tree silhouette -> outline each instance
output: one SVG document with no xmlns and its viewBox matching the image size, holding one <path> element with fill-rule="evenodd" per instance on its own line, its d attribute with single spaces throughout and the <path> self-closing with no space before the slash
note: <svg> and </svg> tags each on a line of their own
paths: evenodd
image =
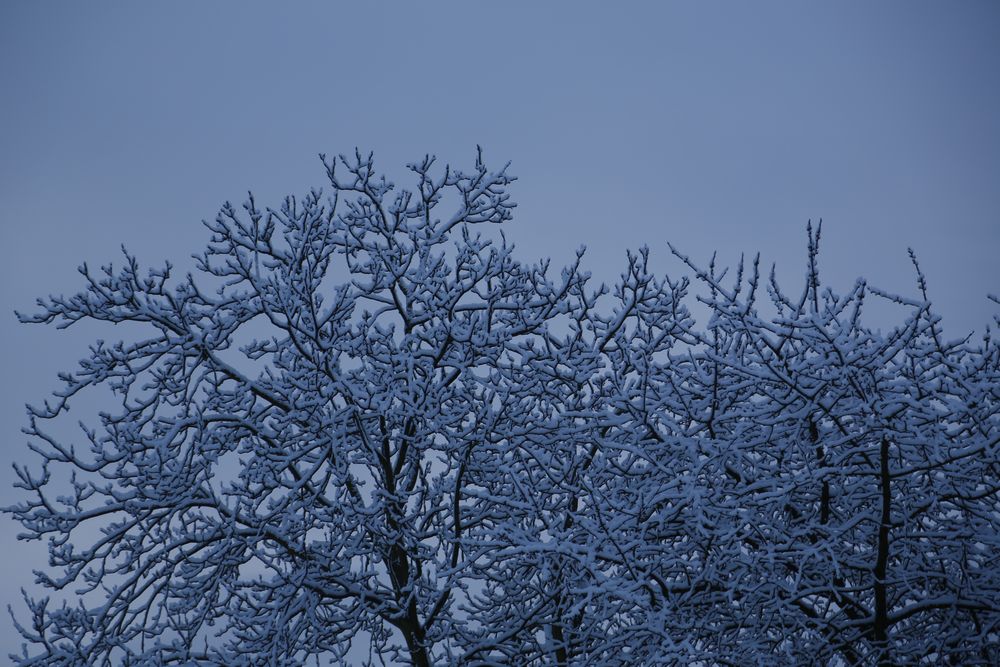
<svg viewBox="0 0 1000 667">
<path fill-rule="evenodd" d="M 945 341 L 914 256 L 920 298 L 893 296 L 859 281 L 845 296 L 821 289 L 817 264 L 820 230 L 809 228 L 806 288 L 793 299 L 753 263 L 738 266 L 733 281 L 712 262 L 704 268 L 671 247 L 695 281 L 654 275 L 646 248 L 630 255 L 616 284 L 592 286 L 580 253 L 567 269 L 518 261 L 500 226 L 512 216 L 507 167 L 491 172 L 480 155 L 471 171 L 436 167 L 433 157 L 410 165 L 415 189 L 399 190 L 375 172 L 371 154 L 322 158 L 331 187 L 271 208 L 223 206 L 194 275 L 174 280 L 170 265 L 144 272 L 128 253 L 121 268 L 82 269 L 86 289 L 71 297 L 49 297 L 21 321 L 69 326 L 82 319 L 143 325 L 144 337 L 128 343 L 97 342 L 50 402 L 29 409 L 28 432 L 42 468 L 15 466 L 28 500 L 9 509 L 31 539 L 48 539 L 51 569 L 37 574 L 59 601 L 26 597 L 30 618 L 18 625 L 28 645 L 14 659 L 19 665 L 299 665 L 311 657 L 371 664 L 466 665 L 913 663 L 994 664 L 999 661 L 1000 347 L 988 332 L 981 341 Z M 116 408 L 82 430 L 82 445 L 56 436 L 53 428 L 78 394 L 103 386 L 115 392 Z M 863 325 L 864 302 L 888 298 L 909 313 L 886 334 Z M 684 303 L 698 284 L 712 317 L 702 329 Z"/>
</svg>

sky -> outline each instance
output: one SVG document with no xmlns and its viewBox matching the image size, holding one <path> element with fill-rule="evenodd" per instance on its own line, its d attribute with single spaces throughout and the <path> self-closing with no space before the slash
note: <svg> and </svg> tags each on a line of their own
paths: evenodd
<svg viewBox="0 0 1000 667">
<path fill-rule="evenodd" d="M 928 278 L 931 298 L 951 338 L 982 330 L 997 310 L 985 297 L 1000 288 L 1000 4 L 993 2 L 545 2 L 323 3 L 315 2 L 33 3 L 11 0 L 0 5 L 0 352 L 4 371 L 0 395 L 0 505 L 18 502 L 9 463 L 32 461 L 22 434 L 25 402 L 41 402 L 96 338 L 115 334 L 90 325 L 64 331 L 17 324 L 13 310 L 30 310 L 35 297 L 80 289 L 78 264 L 117 261 L 122 243 L 148 265 L 170 259 L 183 268 L 208 237 L 199 221 L 213 218 L 223 201 L 241 202 L 252 189 L 258 202 L 271 204 L 325 182 L 318 152 L 375 151 L 376 164 L 406 185 L 404 165 L 429 153 L 458 166 L 471 165 L 479 144 L 492 165 L 511 160 L 517 213 L 505 232 L 527 260 L 550 256 L 556 264 L 569 263 L 577 246 L 588 245 L 586 265 L 601 280 L 613 279 L 624 265 L 625 249 L 648 245 L 662 273 L 685 273 L 666 248 L 667 240 L 700 261 L 716 250 L 725 264 L 759 251 L 793 292 L 803 283 L 807 220 L 823 220 L 821 280 L 845 292 L 859 275 L 892 292 L 917 294 L 906 248 L 913 247 Z M 38 546 L 16 542 L 17 525 L 0 518 L 1 603 L 18 605 L 18 591 L 44 556 Z M 0 622 L 0 655 L 17 648 L 18 640 L 9 623 Z M 73 410 L 79 419 L 94 418 L 97 406 L 82 402 Z M 900 313 L 872 313 L 890 323 Z"/>
</svg>

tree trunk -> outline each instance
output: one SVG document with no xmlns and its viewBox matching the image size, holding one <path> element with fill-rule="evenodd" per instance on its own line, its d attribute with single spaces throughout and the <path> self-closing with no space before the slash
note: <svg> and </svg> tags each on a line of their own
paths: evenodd
<svg viewBox="0 0 1000 667">
<path fill-rule="evenodd" d="M 886 583 L 887 567 L 889 552 L 889 532 L 891 521 L 891 502 L 889 460 L 889 440 L 883 436 L 880 445 L 880 471 L 881 513 L 878 536 L 877 558 L 874 573 L 875 616 L 873 626 L 873 633 L 879 667 L 891 667 L 892 663 L 889 647 L 888 632 L 888 613 Z"/>
</svg>

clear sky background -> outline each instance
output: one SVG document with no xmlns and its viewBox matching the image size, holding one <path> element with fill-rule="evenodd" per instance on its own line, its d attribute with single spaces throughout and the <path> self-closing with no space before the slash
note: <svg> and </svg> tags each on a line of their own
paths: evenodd
<svg viewBox="0 0 1000 667">
<path fill-rule="evenodd" d="M 951 337 L 982 329 L 995 311 L 984 295 L 1000 291 L 1000 4 L 993 2 L 680 3 L 590 2 L 309 3 L 305 2 L 42 3 L 8 0 L 0 5 L 0 305 L 0 505 L 16 502 L 9 462 L 31 460 L 20 431 L 25 401 L 41 401 L 96 337 L 116 334 L 91 325 L 65 331 L 17 325 L 12 309 L 29 310 L 36 296 L 79 289 L 78 264 L 117 261 L 122 242 L 148 264 L 171 258 L 179 265 L 208 238 L 200 224 L 226 200 L 241 202 L 249 188 L 266 205 L 325 182 L 316 153 L 374 149 L 378 163 L 405 184 L 404 164 L 429 152 L 458 165 L 470 165 L 478 143 L 494 165 L 511 159 L 518 213 L 506 231 L 527 259 L 549 256 L 568 263 L 576 246 L 587 244 L 590 269 L 603 280 L 617 275 L 626 249 L 648 244 L 664 272 L 683 273 L 665 249 L 668 240 L 700 260 L 716 249 L 725 263 L 758 250 L 792 289 L 802 285 L 806 220 L 824 219 L 821 271 L 825 284 L 846 291 L 858 275 L 891 291 L 916 294 L 906 246 L 914 247 L 930 280 L 930 295 Z M 18 526 L 2 518 L 0 603 L 14 602 L 44 554 L 14 540 Z M 18 645 L 11 623 L 0 619 L 0 656 Z M 81 400 L 74 407 L 75 418 L 93 418 L 95 407 Z"/>
</svg>

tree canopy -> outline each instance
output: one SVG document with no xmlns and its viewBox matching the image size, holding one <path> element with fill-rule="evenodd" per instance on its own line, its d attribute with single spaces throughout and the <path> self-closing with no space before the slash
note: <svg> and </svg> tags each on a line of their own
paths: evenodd
<svg viewBox="0 0 1000 667">
<path fill-rule="evenodd" d="M 120 267 L 80 268 L 86 284 L 75 296 L 45 298 L 21 321 L 69 326 L 81 320 L 137 324 L 145 333 L 132 341 L 97 342 L 50 400 L 29 410 L 28 435 L 42 466 L 16 466 L 25 501 L 7 510 L 23 525 L 22 539 L 48 540 L 50 564 L 37 578 L 50 597 L 25 596 L 28 612 L 15 612 L 26 646 L 12 658 L 20 665 L 298 665 L 310 660 L 369 664 L 456 665 L 997 664 L 1000 644 L 1000 347 L 988 329 L 981 339 L 946 340 L 915 257 L 916 297 L 888 294 L 859 279 L 844 295 L 820 286 L 818 263 L 820 228 L 808 228 L 806 286 L 790 295 L 753 260 L 729 271 L 698 263 L 670 246 L 691 277 L 657 274 L 645 248 L 628 254 L 619 280 L 595 286 L 579 253 L 568 268 L 519 260 L 503 229 L 513 213 L 508 169 L 490 170 L 480 155 L 469 171 L 439 165 L 430 156 L 409 166 L 413 189 L 399 189 L 376 172 L 371 154 L 322 158 L 330 186 L 270 207 L 223 205 L 193 274 L 175 279 L 169 265 L 144 271 L 128 252 Z M 115 393 L 114 408 L 85 421 L 75 440 L 56 427 L 76 397 L 103 386 Z M 885 332 L 865 325 L 864 306 L 871 298 L 892 301 L 901 311 L 900 324 Z M 696 322 L 696 298 L 710 318 Z"/>
</svg>

